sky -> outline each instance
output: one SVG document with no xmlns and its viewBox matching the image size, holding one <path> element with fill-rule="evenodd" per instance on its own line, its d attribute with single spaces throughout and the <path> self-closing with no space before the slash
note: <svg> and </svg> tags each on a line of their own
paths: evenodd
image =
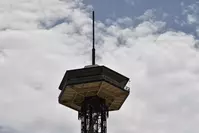
<svg viewBox="0 0 199 133">
<path fill-rule="evenodd" d="M 110 116 L 108 120 L 108 133 L 198 133 L 199 129 L 198 125 L 199 121 L 199 42 L 199 2 L 191 0 L 187 1 L 165 1 L 151 0 L 150 2 L 146 0 L 109 0 L 108 2 L 105 0 L 96 1 L 92 0 L 1 0 L 0 3 L 0 111 L 0 133 L 76 133 L 80 132 L 80 122 L 76 112 L 57 103 L 60 91 L 58 87 L 63 77 L 66 70 L 81 68 L 91 64 L 91 25 L 91 11 L 94 9 L 96 13 L 96 59 L 97 64 L 106 66 L 130 78 L 130 95 L 120 110 L 116 112 L 110 112 Z"/>
</svg>

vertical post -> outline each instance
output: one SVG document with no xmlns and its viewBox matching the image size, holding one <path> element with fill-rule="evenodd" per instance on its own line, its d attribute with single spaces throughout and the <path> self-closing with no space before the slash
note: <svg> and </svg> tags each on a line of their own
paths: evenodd
<svg viewBox="0 0 199 133">
<path fill-rule="evenodd" d="M 89 123 L 89 132 L 92 133 L 93 133 L 93 116 L 92 118 L 93 112 L 91 104 L 89 107 L 89 120 L 90 118 Z"/>
<path fill-rule="evenodd" d="M 93 42 L 92 55 L 92 65 L 95 65 L 95 15 L 93 10 L 92 14 L 93 22 L 93 28 L 92 26 L 93 32 Z"/>
</svg>

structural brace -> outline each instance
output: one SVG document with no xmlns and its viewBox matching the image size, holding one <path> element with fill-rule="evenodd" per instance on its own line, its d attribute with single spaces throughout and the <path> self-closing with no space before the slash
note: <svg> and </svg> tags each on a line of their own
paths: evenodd
<svg viewBox="0 0 199 133">
<path fill-rule="evenodd" d="M 81 120 L 81 133 L 106 133 L 107 131 L 107 125 L 108 109 L 105 104 L 105 100 L 100 98 L 96 96 L 94 97 L 87 97 L 82 105 L 81 111 L 79 111 L 78 115 L 78 119 Z"/>
</svg>

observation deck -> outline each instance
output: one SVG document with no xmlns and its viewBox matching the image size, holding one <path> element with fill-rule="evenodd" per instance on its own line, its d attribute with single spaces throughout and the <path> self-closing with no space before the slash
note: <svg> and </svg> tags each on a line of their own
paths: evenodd
<svg viewBox="0 0 199 133">
<path fill-rule="evenodd" d="M 60 95 L 59 96 L 59 103 L 77 111 L 80 111 L 81 109 L 82 104 L 86 97 L 98 96 L 99 97 L 103 99 L 105 99 L 106 106 L 108 107 L 108 111 L 112 111 L 119 110 L 124 102 L 128 96 L 130 91 L 130 88 L 126 86 L 129 80 L 130 79 L 116 72 L 105 66 L 92 65 L 81 69 L 68 70 L 65 74 L 59 87 L 61 91 Z"/>
</svg>

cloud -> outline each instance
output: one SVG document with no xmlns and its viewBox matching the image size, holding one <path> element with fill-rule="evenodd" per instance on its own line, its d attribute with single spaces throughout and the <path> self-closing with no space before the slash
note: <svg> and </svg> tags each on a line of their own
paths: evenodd
<svg viewBox="0 0 199 133">
<path fill-rule="evenodd" d="M 153 9 L 149 9 L 145 11 L 143 15 L 139 16 L 138 19 L 146 21 L 147 20 L 152 20 L 150 19 L 154 20 L 156 16 L 155 15 L 155 11 L 157 10 Z"/>
<path fill-rule="evenodd" d="M 198 35 L 198 31 L 199 19 L 199 14 L 198 16 L 199 12 L 199 3 L 197 2 L 195 3 L 187 6 L 183 6 L 183 15 L 185 15 L 187 19 L 187 24 L 188 24 L 194 27 L 196 29 L 195 33 L 196 31 L 196 35 Z"/>
<path fill-rule="evenodd" d="M 197 23 L 197 17 L 194 15 L 188 14 L 187 17 L 188 24 L 193 24 Z"/>
<path fill-rule="evenodd" d="M 129 48 L 123 48 L 111 51 L 109 57 L 106 61 L 106 65 L 110 61 L 115 60 L 110 64 L 113 68 L 115 67 L 130 77 L 131 77 L 131 95 L 120 112 L 112 114 L 110 123 L 116 125 L 115 127 L 109 126 L 113 131 L 124 132 L 146 132 L 144 133 L 153 132 L 182 132 L 186 131 L 193 132 L 198 132 L 197 121 L 198 109 L 196 105 L 198 100 L 197 96 L 198 94 L 198 83 L 196 82 L 198 77 L 198 53 L 192 48 L 194 43 L 195 43 L 194 38 L 183 33 L 167 32 L 158 36 L 156 41 L 153 40 L 157 37 L 155 35 L 150 35 L 146 37 L 140 37 L 130 44 L 136 44 Z M 120 126 L 121 123 L 126 123 L 126 127 L 117 129 L 116 127 Z M 117 66 L 119 59 L 122 66 Z M 122 114 L 122 118 L 118 117 Z M 104 58 L 107 58 L 106 54 Z M 122 54 L 119 52 L 123 51 Z"/>
<path fill-rule="evenodd" d="M 9 133 L 60 133 L 69 132 L 74 133 L 80 131 L 80 123 L 77 119 L 77 113 L 58 104 L 58 96 L 60 92 L 58 89 L 59 84 L 66 70 L 83 67 L 91 63 L 90 49 L 91 43 L 90 39 L 91 31 L 91 19 L 87 7 L 79 1 L 65 0 L 60 1 L 56 0 L 41 1 L 27 0 L 22 0 L 17 2 L 10 0 L 3 4 L 0 9 L 6 11 L 0 13 L 1 19 L 4 20 L 0 25 L 0 88 L 0 132 L 6 131 Z M 122 20 L 116 25 L 112 25 L 108 26 L 98 21 L 96 24 L 97 53 L 100 58 L 96 63 L 103 64 L 131 78 L 130 86 L 131 88 L 131 94 L 119 112 L 111 112 L 108 122 L 108 132 L 112 133 L 115 132 L 158 133 L 162 132 L 177 133 L 187 132 L 198 133 L 198 97 L 199 55 L 197 50 L 194 46 L 199 42 L 193 36 L 179 31 L 165 31 L 165 22 L 153 20 L 145 20 L 136 26 L 130 25 L 127 27 L 122 27 L 127 22 Z M 9 14 L 8 18 L 4 16 Z M 134 21 L 129 18 L 128 21 Z"/>
</svg>

